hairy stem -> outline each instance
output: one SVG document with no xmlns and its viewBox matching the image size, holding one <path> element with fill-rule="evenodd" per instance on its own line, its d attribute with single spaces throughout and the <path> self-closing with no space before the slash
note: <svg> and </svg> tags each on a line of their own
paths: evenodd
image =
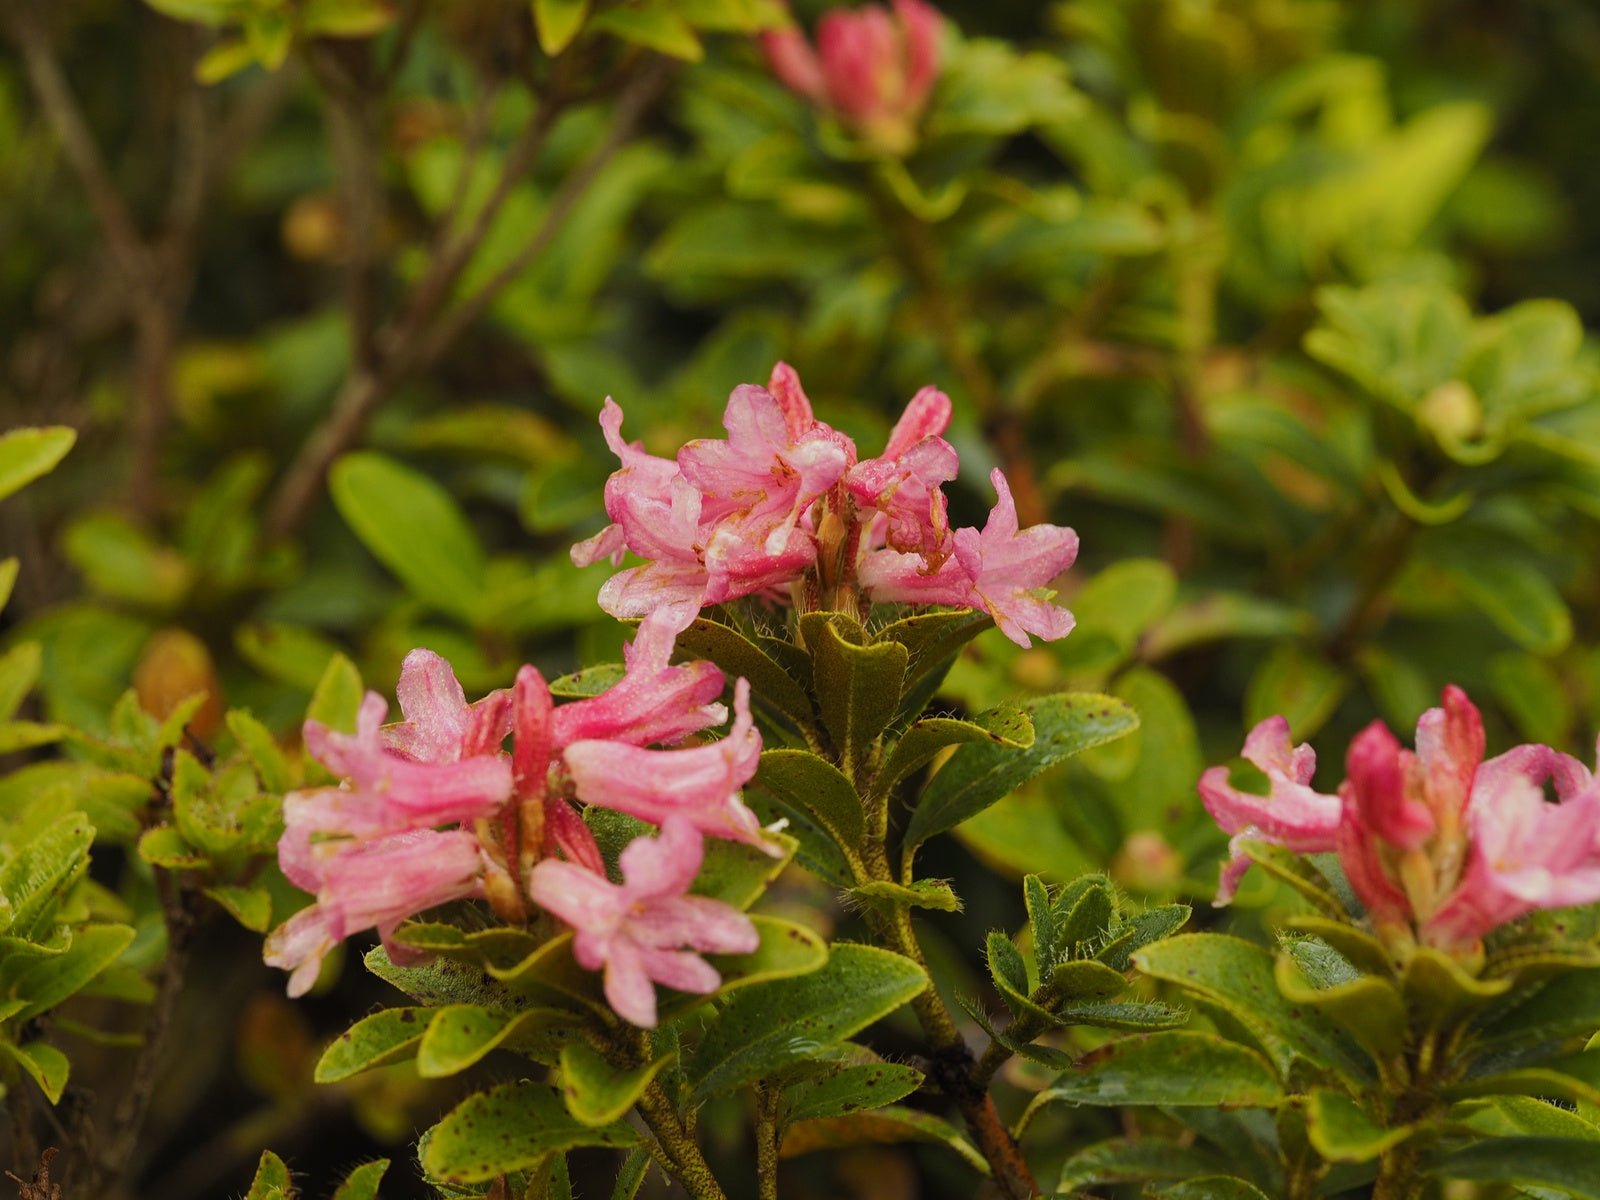
<svg viewBox="0 0 1600 1200">
<path fill-rule="evenodd" d="M 637 1108 L 645 1123 L 655 1137 L 660 1151 L 657 1157 L 664 1169 L 696 1200 L 726 1200 L 725 1194 L 696 1143 L 684 1130 L 664 1089 L 653 1080 L 638 1101 Z"/>
<path fill-rule="evenodd" d="M 778 1174 L 779 1140 L 777 1124 L 777 1110 L 780 1091 L 762 1084 L 757 1086 L 757 1102 L 756 1144 L 759 1200 L 778 1200 Z"/>
<path fill-rule="evenodd" d="M 983 1082 L 977 1076 L 978 1065 L 931 979 L 926 989 L 910 1001 L 928 1042 L 930 1075 L 941 1090 L 956 1104 L 981 1153 L 990 1165 L 995 1183 L 1006 1200 L 1024 1200 L 1042 1193 L 1016 1143 L 1009 1132 Z M 891 916 L 880 916 L 874 921 L 880 935 L 895 949 L 927 970 L 927 963 L 915 934 L 908 907 L 896 906 Z M 882 842 L 870 838 L 864 848 L 865 866 L 871 878 L 892 883 L 895 879 Z"/>
</svg>

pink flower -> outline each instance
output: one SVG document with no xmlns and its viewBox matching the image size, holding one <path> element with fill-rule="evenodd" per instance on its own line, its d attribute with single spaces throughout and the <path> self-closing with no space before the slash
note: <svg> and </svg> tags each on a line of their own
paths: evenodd
<svg viewBox="0 0 1600 1200">
<path fill-rule="evenodd" d="M 285 831 L 279 846 L 280 864 L 292 880 L 295 864 L 304 861 L 314 838 L 380 836 L 490 816 L 503 807 L 511 795 L 511 763 L 499 752 L 460 757 L 464 748 L 473 748 L 483 736 L 499 741 L 500 702 L 482 701 L 475 712 L 491 716 L 464 718 L 462 738 L 455 740 L 444 716 L 452 710 L 447 702 L 436 710 L 413 708 L 420 721 L 410 729 L 401 726 L 398 741 L 416 753 L 441 754 L 440 761 L 419 761 L 390 746 L 382 724 L 388 705 L 378 693 L 368 692 L 360 707 L 355 735 L 338 733 L 315 721 L 306 721 L 303 735 L 308 752 L 347 781 L 341 786 L 289 792 L 284 801 Z M 433 669 L 413 652 L 407 667 Z"/>
<path fill-rule="evenodd" d="M 324 841 L 311 844 L 300 857 L 284 864 L 285 873 L 296 886 L 314 893 L 317 901 L 274 930 L 264 946 L 266 964 L 290 970 L 289 996 L 300 996 L 314 984 L 323 958 L 337 942 L 363 929 L 376 928 L 397 959 L 405 952 L 388 940 L 397 924 L 416 913 L 446 902 L 482 894 L 482 857 L 476 837 L 469 833 L 417 830 L 363 840 Z"/>
<path fill-rule="evenodd" d="M 765 839 L 757 816 L 741 802 L 739 790 L 756 772 L 762 743 L 749 712 L 749 682 L 741 677 L 735 688 L 735 722 L 726 737 L 707 745 L 675 750 L 649 750 L 602 741 L 578 741 L 565 748 L 563 757 L 579 799 L 659 824 L 677 816 L 705 835 L 741 841 L 778 856 L 782 852 Z"/>
<path fill-rule="evenodd" d="M 1473 943 L 1498 927 L 1535 910 L 1592 903 L 1600 899 L 1600 784 L 1580 762 L 1543 745 L 1524 745 L 1480 765 L 1473 780 L 1467 818 L 1471 848 L 1460 884 L 1425 925 L 1429 940 L 1441 943 Z M 1559 802 L 1548 803 L 1541 785 L 1551 781 Z"/>
<path fill-rule="evenodd" d="M 528 890 L 535 903 L 574 928 L 573 951 L 578 963 L 587 970 L 604 969 L 604 991 L 617 1015 L 639 1027 L 654 1027 L 657 1019 L 654 982 L 695 994 L 708 994 L 720 986 L 720 975 L 699 953 L 750 953 L 759 946 L 759 936 L 749 917 L 720 901 L 686 894 L 702 863 L 703 839 L 689 821 L 675 816 L 665 819 L 658 837 L 634 839 L 621 853 L 622 885 L 614 885 L 601 874 L 570 863 L 544 860 L 533 869 Z"/>
<path fill-rule="evenodd" d="M 679 628 L 675 612 L 658 610 L 644 617 L 633 640 L 624 650 L 626 669 L 623 679 L 598 696 L 565 704 L 554 711 L 553 741 L 560 747 L 581 740 L 610 740 L 641 746 L 653 743 L 672 743 L 727 720 L 727 708 L 716 701 L 724 687 L 724 674 L 711 663 L 702 661 L 676 666 L 669 666 Z"/>
<path fill-rule="evenodd" d="M 1045 524 L 1019 530 L 1015 506 L 1003 473 L 997 469 L 990 474 L 998 499 L 982 531 L 966 528 L 954 531 L 954 557 L 930 573 L 919 556 L 884 548 L 866 553 L 858 572 L 862 585 L 876 601 L 943 604 L 986 609 L 1006 636 L 1024 648 L 1031 646 L 1030 634 L 1052 641 L 1068 635 L 1075 624 L 1071 612 L 1050 602 L 1048 585 L 1076 559 L 1078 537 L 1072 529 Z"/>
<path fill-rule="evenodd" d="M 1251 860 L 1241 851 L 1240 842 L 1246 839 L 1270 842 L 1300 853 L 1326 852 L 1335 848 L 1341 811 L 1339 797 L 1318 793 L 1309 786 L 1315 770 L 1315 753 L 1307 743 L 1292 748 L 1287 719 L 1276 715 L 1257 724 L 1247 736 L 1241 755 L 1266 775 L 1271 789 L 1266 796 L 1241 791 L 1231 784 L 1227 767 L 1211 767 L 1201 777 L 1198 787 L 1207 811 L 1223 830 L 1233 836 L 1230 862 L 1225 866 L 1215 903 L 1222 906 L 1231 900 Z"/>
<path fill-rule="evenodd" d="M 482 755 L 496 755 L 511 729 L 511 695 L 499 689 L 470 707 L 449 663 L 431 650 L 417 648 L 406 654 L 396 692 L 404 721 L 383 729 L 383 741 L 388 747 L 413 760 L 428 763 L 450 763 Z"/>
<path fill-rule="evenodd" d="M 781 82 L 819 107 L 829 108 L 850 125 L 891 152 L 902 153 L 914 142 L 913 130 L 937 79 L 942 18 L 936 10 L 921 0 L 894 0 L 893 13 L 879 6 L 829 11 L 819 23 L 815 53 L 795 27 L 764 34 L 761 41 L 771 67 Z"/>
<path fill-rule="evenodd" d="M 950 533 L 943 484 L 956 478 L 959 462 L 955 449 L 940 436 L 949 423 L 951 408 L 948 396 L 931 386 L 917 392 L 893 430 L 882 456 L 857 463 L 846 475 L 846 486 L 859 507 L 878 510 L 885 516 L 883 538 L 894 551 L 921 556 L 926 570 L 936 570 L 949 552 Z"/>
</svg>

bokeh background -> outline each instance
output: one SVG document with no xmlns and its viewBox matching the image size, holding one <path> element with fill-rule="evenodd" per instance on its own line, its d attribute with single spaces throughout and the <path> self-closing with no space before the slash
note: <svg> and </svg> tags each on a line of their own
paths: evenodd
<svg viewBox="0 0 1600 1200">
<path fill-rule="evenodd" d="M 1065 643 L 1026 651 L 985 638 L 955 668 L 938 703 L 974 712 L 1023 691 L 1112 690 L 1140 710 L 1143 732 L 1079 760 L 970 822 L 927 869 L 957 881 L 968 908 L 928 920 L 945 989 L 979 996 L 982 933 L 1021 921 L 1016 877 L 1106 870 L 1134 896 L 1210 898 L 1223 843 L 1192 790 L 1202 767 L 1234 756 L 1248 724 L 1277 711 L 1324 751 L 1323 786 L 1338 780 L 1338 747 L 1374 717 L 1405 733 L 1448 680 L 1464 684 L 1486 709 L 1492 750 L 1534 739 L 1589 758 L 1600 719 L 1600 398 L 1590 327 L 1600 316 L 1600 11 L 1585 0 L 950 0 L 942 76 L 907 155 L 884 155 L 773 80 L 749 31 L 774 14 L 761 2 L 598 2 L 577 41 L 552 58 L 523 0 L 60 0 L 4 0 L 0 51 L 0 422 L 74 427 L 79 442 L 57 472 L 0 506 L 0 543 L 23 563 L 2 636 L 43 647 L 28 715 L 100 729 L 127 687 L 155 714 L 204 687 L 213 734 L 221 705 L 249 708 L 290 747 L 311 691 L 338 650 L 384 691 L 415 644 L 446 654 L 471 693 L 506 684 L 524 660 L 552 675 L 616 657 L 624 632 L 593 606 L 603 571 L 573 569 L 566 549 L 604 524 L 600 487 L 613 466 L 594 420 L 607 394 L 656 453 L 714 433 L 729 389 L 794 363 L 822 417 L 873 450 L 913 391 L 934 382 L 955 398 L 962 524 L 988 510 L 987 468 L 1006 466 L 1028 518 L 1073 525 L 1084 549 L 1061 588 L 1080 625 Z M 174 1199 L 242 1193 L 261 1146 L 284 1152 L 317 1196 L 359 1158 L 394 1154 L 387 1196 L 423 1195 L 404 1148 L 472 1079 L 429 1085 L 400 1069 L 332 1089 L 309 1083 L 319 1045 L 388 994 L 353 966 L 304 1004 L 289 1004 L 252 935 L 218 912 L 198 933 L 194 973 L 126 1193 Z M 935 1148 L 873 1147 L 794 1159 L 785 1196 L 968 1196 L 976 1180 Z M 93 869 L 142 919 L 129 966 L 149 966 L 162 952 L 147 866 L 108 838 Z M 827 888 L 797 869 L 767 901 L 827 931 L 851 929 Z M 115 1090 L 127 1048 L 82 1045 L 73 1060 L 85 1087 Z M 734 1162 L 746 1146 L 741 1112 L 707 1114 L 712 1152 Z M 1278 897 L 1257 879 L 1228 920 L 1258 922 Z M 1103 1117 L 1058 1116 L 1063 1147 Z M 796 1 L 807 28 L 825 6 Z"/>
</svg>

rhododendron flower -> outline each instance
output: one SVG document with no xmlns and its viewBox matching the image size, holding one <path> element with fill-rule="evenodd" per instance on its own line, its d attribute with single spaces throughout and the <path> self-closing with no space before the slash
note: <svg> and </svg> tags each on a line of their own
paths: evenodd
<svg viewBox="0 0 1600 1200">
<path fill-rule="evenodd" d="M 1223 830 L 1233 836 L 1230 861 L 1225 865 L 1215 903 L 1222 906 L 1230 901 L 1251 861 L 1239 846 L 1244 839 L 1274 843 L 1303 854 L 1334 850 L 1342 810 L 1339 797 L 1318 793 L 1309 786 L 1315 771 L 1315 753 L 1308 744 L 1292 747 L 1287 719 L 1276 715 L 1257 724 L 1247 736 L 1241 756 L 1265 774 L 1271 790 L 1265 796 L 1239 790 L 1231 782 L 1228 767 L 1212 767 L 1202 774 L 1198 787 L 1207 811 Z"/>
<path fill-rule="evenodd" d="M 1280 717 L 1256 726 L 1244 755 L 1269 775 L 1271 795 L 1257 798 L 1230 786 L 1225 768 L 1211 768 L 1201 779 L 1200 790 L 1209 812 L 1230 833 L 1276 843 L 1303 853 L 1336 849 L 1346 877 L 1378 932 L 1405 945 L 1417 941 L 1455 951 L 1471 948 L 1493 930 L 1534 910 L 1600 901 L 1600 784 L 1583 764 L 1546 746 L 1523 745 L 1485 763 L 1481 715 L 1464 692 L 1453 684 L 1444 690 L 1442 706 L 1426 711 L 1418 722 L 1415 752 L 1406 750 L 1381 722 L 1374 722 L 1352 740 L 1332 820 L 1328 798 L 1307 788 L 1315 762 L 1308 747 L 1289 750 L 1286 724 Z M 1238 852 L 1225 870 L 1219 904 L 1230 896 L 1242 867 Z M 1558 803 L 1548 803 L 1542 786 L 1551 781 Z"/>
<path fill-rule="evenodd" d="M 987 610 L 1004 634 L 1026 648 L 1031 635 L 1055 640 L 1073 629 L 1072 614 L 1050 601 L 1049 584 L 1075 560 L 1078 542 L 1073 530 L 1048 524 L 1020 530 L 1009 486 L 998 470 L 990 476 L 998 498 L 983 529 L 950 530 L 942 485 L 956 477 L 958 454 L 941 436 L 950 419 L 950 398 L 929 386 L 914 396 L 880 456 L 860 461 L 851 439 L 817 420 L 794 368 L 779 362 L 765 387 L 741 386 L 731 396 L 725 415 L 727 440 L 690 442 L 678 453 L 678 473 L 668 478 L 666 463 L 620 441 L 620 410 L 609 398 L 600 419 L 605 436 L 623 464 L 607 484 L 607 509 L 615 524 L 572 550 L 580 566 L 630 550 L 650 561 L 614 575 L 600 590 L 601 607 L 619 618 L 666 611 L 681 629 L 701 607 L 745 596 L 802 597 L 812 607 L 836 605 L 847 611 L 873 601 L 972 607 Z"/>
<path fill-rule="evenodd" d="M 596 741 L 579 741 L 565 748 L 563 757 L 580 799 L 659 824 L 677 817 L 701 833 L 754 845 L 776 856 L 783 852 L 765 838 L 757 816 L 742 803 L 738 790 L 757 772 L 762 742 L 750 714 L 748 680 L 740 679 L 735 686 L 735 722 L 726 737 L 708 745 L 676 750 L 649 750 Z"/>
<path fill-rule="evenodd" d="M 998 499 L 983 529 L 957 529 L 954 534 L 954 557 L 929 573 L 918 556 L 883 548 L 866 555 L 858 574 L 862 585 L 874 600 L 945 604 L 985 609 L 1002 633 L 1023 648 L 1031 646 L 1030 634 L 1052 641 L 1066 636 L 1074 626 L 1073 614 L 1049 601 L 1048 583 L 1073 564 L 1079 547 L 1076 533 L 1068 528 L 1042 524 L 1020 531 L 1015 506 L 1003 473 L 997 469 L 990 474 Z"/>
<path fill-rule="evenodd" d="M 389 941 L 397 924 L 418 912 L 454 900 L 481 895 L 482 856 L 477 838 L 470 833 L 417 830 L 372 839 L 314 842 L 299 852 L 280 852 L 284 873 L 296 886 L 316 895 L 316 903 L 292 917 L 268 937 L 264 952 L 266 964 L 291 970 L 288 995 L 300 996 L 315 983 L 323 957 L 339 941 L 362 929 L 376 928 L 395 959 L 403 961 L 407 952 Z"/>
<path fill-rule="evenodd" d="M 1461 883 L 1430 920 L 1428 930 L 1436 939 L 1470 943 L 1495 928 L 1535 910 L 1591 903 L 1600 899 L 1600 784 L 1581 763 L 1546 746 L 1520 746 L 1478 767 L 1468 811 L 1470 852 Z M 1541 784 L 1550 780 L 1560 802 L 1548 803 Z"/>
<path fill-rule="evenodd" d="M 762 34 L 762 45 L 775 75 L 790 89 L 832 112 L 885 149 L 897 154 L 911 148 L 915 126 L 938 76 L 942 19 L 936 9 L 920 0 L 894 0 L 892 12 L 878 6 L 829 11 L 819 22 L 815 52 L 798 29 L 792 27 Z"/>
<path fill-rule="evenodd" d="M 702 836 L 688 820 L 670 815 L 662 824 L 659 836 L 635 838 L 620 855 L 622 885 L 613 884 L 603 875 L 571 863 L 545 860 L 532 869 L 528 892 L 537 904 L 574 928 L 574 957 L 585 970 L 604 969 L 604 991 L 614 1011 L 636 1026 L 654 1027 L 657 1017 L 654 982 L 693 994 L 709 994 L 720 985 L 720 975 L 699 953 L 750 953 L 759 946 L 759 935 L 749 917 L 721 901 L 686 894 L 703 861 Z"/>
<path fill-rule="evenodd" d="M 362 699 L 355 734 L 340 733 L 308 720 L 304 733 L 307 750 L 343 779 L 339 786 L 297 791 L 286 796 L 279 862 L 288 880 L 315 896 L 317 902 L 272 933 L 266 948 L 267 962 L 290 969 L 293 995 L 311 986 L 323 957 L 336 942 L 362 929 L 376 928 L 387 945 L 398 923 L 432 906 L 467 897 L 486 897 L 501 915 L 522 919 L 524 881 L 543 854 L 560 853 L 576 868 L 604 873 L 604 863 L 593 835 L 572 802 L 577 788 L 563 753 L 576 746 L 580 762 L 626 754 L 641 755 L 672 786 L 681 785 L 689 823 L 760 844 L 759 827 L 737 794 L 753 772 L 761 749 L 748 712 L 748 685 L 740 680 L 735 727 L 726 741 L 685 751 L 645 751 L 645 744 L 677 741 L 726 720 L 722 672 L 708 662 L 671 666 L 674 641 L 694 611 L 663 610 L 647 617 L 627 649 L 623 679 L 601 694 L 557 708 L 539 671 L 522 667 L 514 687 L 469 706 L 447 662 L 424 649 L 407 655 L 398 688 L 404 722 L 384 728 L 387 703 L 373 692 Z M 634 769 L 580 789 L 582 801 L 628 811 L 655 810 Z M 500 748 L 508 733 L 515 735 L 509 757 Z M 396 959 L 409 952 L 393 944 Z"/>
</svg>

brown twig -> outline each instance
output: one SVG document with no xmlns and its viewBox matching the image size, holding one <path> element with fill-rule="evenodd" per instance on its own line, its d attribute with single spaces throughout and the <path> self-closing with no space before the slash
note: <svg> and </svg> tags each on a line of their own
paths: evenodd
<svg viewBox="0 0 1600 1200">
<path fill-rule="evenodd" d="M 946 278 L 930 227 L 922 217 L 903 206 L 889 187 L 878 185 L 874 195 L 886 227 L 895 231 L 900 257 L 915 286 L 938 339 L 940 351 L 980 412 L 984 432 L 997 451 L 1015 502 L 1020 523 L 1025 526 L 1045 522 L 1049 514 L 1017 410 L 1010 406 L 991 372 L 970 341 L 968 315 L 958 308 L 952 287 Z"/>
<path fill-rule="evenodd" d="M 510 154 L 493 194 L 477 212 L 467 232 L 451 238 L 447 222 L 427 275 L 412 293 L 400 318 L 379 337 L 374 368 L 354 372 L 341 389 L 326 420 L 313 432 L 285 474 L 272 503 L 267 523 L 268 535 L 285 536 L 302 522 L 318 497 L 330 464 L 356 441 L 374 411 L 402 381 L 432 366 L 552 241 L 567 216 L 616 151 L 632 136 L 637 123 L 671 78 L 667 65 L 656 59 L 635 74 L 619 96 L 608 137 L 555 194 L 533 236 L 503 269 L 452 309 L 443 311 L 461 276 L 521 177 L 533 167 L 561 105 L 554 97 L 547 100 Z"/>
</svg>

